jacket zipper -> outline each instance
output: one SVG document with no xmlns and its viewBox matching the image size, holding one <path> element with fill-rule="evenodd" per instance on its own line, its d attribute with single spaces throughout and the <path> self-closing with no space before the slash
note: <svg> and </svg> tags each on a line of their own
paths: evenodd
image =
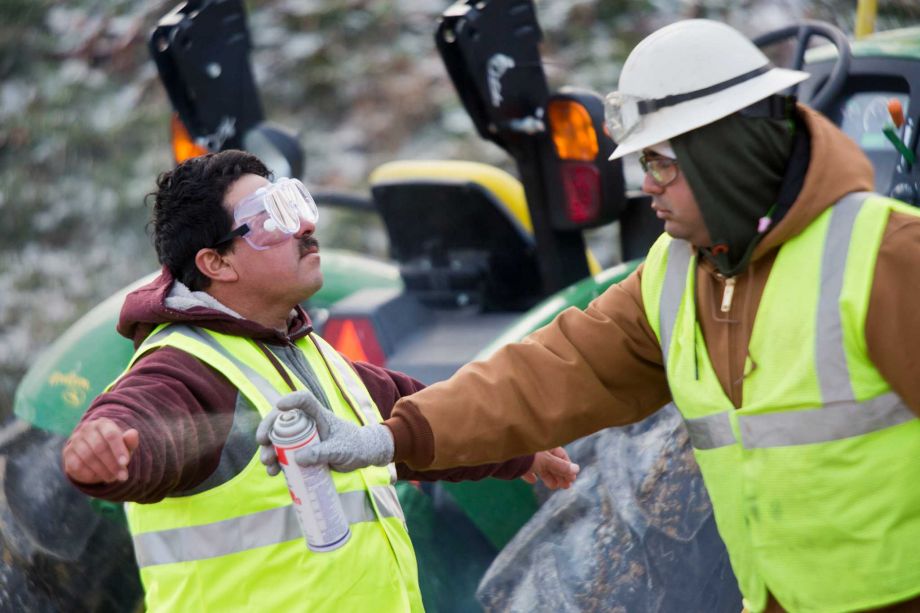
<svg viewBox="0 0 920 613">
<path fill-rule="evenodd" d="M 735 287 L 736 279 L 735 277 L 729 277 L 725 279 L 723 293 L 720 310 L 723 313 L 728 313 L 731 309 Z"/>
<path fill-rule="evenodd" d="M 725 326 L 727 324 L 728 360 L 729 387 L 726 392 L 730 400 L 737 406 L 736 399 L 735 386 L 734 382 L 736 381 L 732 358 L 731 347 L 733 347 L 734 328 L 733 325 L 742 325 L 740 321 L 731 322 L 726 318 Z M 723 293 L 720 308 L 720 312 L 727 315 L 732 309 L 734 295 L 738 277 L 724 277 L 720 274 L 716 275 L 723 280 Z M 742 366 L 742 374 L 744 371 L 744 366 Z M 743 312 L 739 317 L 744 317 Z"/>
</svg>

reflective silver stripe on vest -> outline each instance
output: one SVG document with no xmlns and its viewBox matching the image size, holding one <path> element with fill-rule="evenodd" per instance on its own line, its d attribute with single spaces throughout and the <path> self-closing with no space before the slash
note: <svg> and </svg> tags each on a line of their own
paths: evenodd
<svg viewBox="0 0 920 613">
<path fill-rule="evenodd" d="M 815 343 L 815 365 L 824 404 L 828 405 L 835 402 L 855 400 L 843 343 L 843 333 L 839 301 L 842 290 L 847 257 L 856 217 L 864 201 L 872 194 L 868 192 L 850 193 L 840 200 L 832 209 L 822 257 L 821 272 L 821 284 L 817 312 Z"/>
<path fill-rule="evenodd" d="M 819 409 L 739 416 L 739 427 L 742 438 L 742 445 L 746 448 L 761 448 L 820 443 L 844 439 L 859 436 L 901 424 L 917 417 L 895 393 L 888 393 L 864 402 L 848 402 L 832 404 Z"/>
<path fill-rule="evenodd" d="M 358 408 L 364 417 L 365 425 L 377 423 L 376 412 L 371 405 L 372 401 L 365 389 L 359 385 L 354 376 L 347 376 L 354 372 L 337 351 L 331 351 L 321 342 L 315 339 L 311 339 L 324 359 L 330 367 L 330 371 L 334 374 L 335 378 L 340 384 L 358 404 Z"/>
<path fill-rule="evenodd" d="M 816 370 L 824 406 L 817 409 L 737 416 L 742 446 L 746 448 L 763 448 L 820 443 L 860 436 L 910 421 L 917 417 L 894 392 L 862 402 L 855 401 L 845 352 L 839 303 L 845 274 L 845 266 L 856 218 L 864 201 L 873 194 L 865 191 L 846 195 L 832 209 L 822 257 L 819 300 L 817 311 L 815 348 Z M 672 240 L 661 298 L 659 318 L 663 356 L 667 359 L 682 295 L 686 288 L 690 261 L 689 246 L 684 241 Z M 728 446 L 737 442 L 731 427 L 731 412 L 720 413 L 685 420 L 691 443 L 695 449 L 704 450 Z"/>
<path fill-rule="evenodd" d="M 728 412 L 723 412 L 696 418 L 684 419 L 687 428 L 691 444 L 694 448 L 702 450 L 716 448 L 734 444 L 736 440 L 732 429 Z"/>
<path fill-rule="evenodd" d="M 677 239 L 672 239 L 669 244 L 667 266 L 659 303 L 659 320 L 660 342 L 664 365 L 666 369 L 670 345 L 682 297 L 687 284 L 688 270 L 692 256 L 692 247 L 688 242 Z"/>
<path fill-rule="evenodd" d="M 356 374 L 336 350 L 330 348 L 325 344 L 311 335 L 311 339 L 327 364 L 335 380 L 345 389 L 358 405 L 358 409 L 364 417 L 364 425 L 377 423 L 377 412 L 373 405 L 373 401 L 366 389 L 358 380 Z M 394 463 L 390 462 L 386 467 L 390 475 L 390 482 L 395 484 L 398 479 L 397 471 Z"/>
<path fill-rule="evenodd" d="M 399 517 L 405 524 L 405 518 L 403 511 L 399 502 L 397 493 L 395 488 L 391 486 L 379 486 L 374 489 L 374 500 L 377 504 L 382 516 L 387 517 Z"/>
<path fill-rule="evenodd" d="M 289 504 L 282 507 L 207 524 L 139 534 L 133 536 L 135 552 L 140 567 L 193 561 L 228 555 L 248 550 L 303 538 L 293 506 Z M 365 491 L 351 491 L 339 494 L 345 514 L 350 524 L 375 521 L 377 516 Z M 371 491 L 382 518 L 397 517 L 404 521 L 397 499 L 395 489 L 391 486 L 373 486 Z M 393 501 L 397 501 L 394 509 Z"/>
<path fill-rule="evenodd" d="M 915 418 L 915 414 L 892 392 L 862 403 L 854 402 L 839 403 L 818 409 L 738 416 L 743 448 L 750 449 L 821 443 L 863 435 L 907 422 Z M 685 420 L 692 446 L 702 451 L 735 444 L 736 440 L 731 428 L 729 413 L 724 412 Z"/>
<path fill-rule="evenodd" d="M 273 385 L 253 369 L 228 352 L 215 338 L 200 328 L 185 325 L 173 324 L 148 337 L 143 343 L 142 347 L 159 342 L 173 333 L 177 333 L 202 343 L 219 353 L 223 357 L 227 359 L 242 372 L 246 379 L 250 381 L 273 407 L 282 396 Z"/>
</svg>

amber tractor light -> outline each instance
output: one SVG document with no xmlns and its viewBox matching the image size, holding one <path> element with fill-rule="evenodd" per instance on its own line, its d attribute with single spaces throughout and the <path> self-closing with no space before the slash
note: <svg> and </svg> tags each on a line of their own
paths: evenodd
<svg viewBox="0 0 920 613">
<path fill-rule="evenodd" d="M 598 152 L 598 139 L 589 113 L 585 107 L 574 100 L 557 99 L 550 102 L 548 106 L 549 122 L 555 147 L 560 160 L 594 162 Z"/>
<path fill-rule="evenodd" d="M 174 158 L 177 165 L 189 159 L 209 153 L 208 149 L 195 143 L 188 131 L 178 116 L 178 114 L 174 114 L 171 121 L 171 139 Z"/>
</svg>

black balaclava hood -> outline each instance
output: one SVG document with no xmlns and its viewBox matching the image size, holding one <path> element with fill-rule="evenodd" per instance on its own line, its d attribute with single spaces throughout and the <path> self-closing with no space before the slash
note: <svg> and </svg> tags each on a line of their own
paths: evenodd
<svg viewBox="0 0 920 613">
<path fill-rule="evenodd" d="M 793 147 L 794 124 L 791 120 L 745 117 L 736 113 L 718 121 L 670 139 L 678 164 L 692 191 L 712 240 L 712 247 L 700 249 L 702 254 L 713 262 L 721 273 L 729 277 L 738 274 L 746 267 L 756 246 L 767 230 L 763 226 L 758 228 L 761 218 L 770 217 L 773 213 Z"/>
</svg>

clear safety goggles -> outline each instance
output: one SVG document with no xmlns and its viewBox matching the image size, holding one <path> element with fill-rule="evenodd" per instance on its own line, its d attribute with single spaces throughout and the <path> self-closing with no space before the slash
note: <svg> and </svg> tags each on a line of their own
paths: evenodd
<svg viewBox="0 0 920 613">
<path fill-rule="evenodd" d="M 228 242 L 239 236 L 243 238 L 253 249 L 264 250 L 288 240 L 301 229 L 303 222 L 315 224 L 318 219 L 318 209 L 312 197 L 300 180 L 288 178 L 282 178 L 260 189 L 245 198 L 235 207 L 233 229 L 216 243 L 215 246 Z"/>
<path fill-rule="evenodd" d="M 768 64 L 721 82 L 693 91 L 670 95 L 655 99 L 647 99 L 617 91 L 608 94 L 604 99 L 605 121 L 608 132 L 615 142 L 619 143 L 626 137 L 633 133 L 641 124 L 644 116 L 665 108 L 714 94 L 759 76 L 773 69 L 773 64 Z"/>
<path fill-rule="evenodd" d="M 604 100 L 605 123 L 610 136 L 615 142 L 619 143 L 630 134 L 634 132 L 641 123 L 643 113 L 640 109 L 640 104 L 643 99 L 616 91 L 607 95 Z"/>
</svg>

